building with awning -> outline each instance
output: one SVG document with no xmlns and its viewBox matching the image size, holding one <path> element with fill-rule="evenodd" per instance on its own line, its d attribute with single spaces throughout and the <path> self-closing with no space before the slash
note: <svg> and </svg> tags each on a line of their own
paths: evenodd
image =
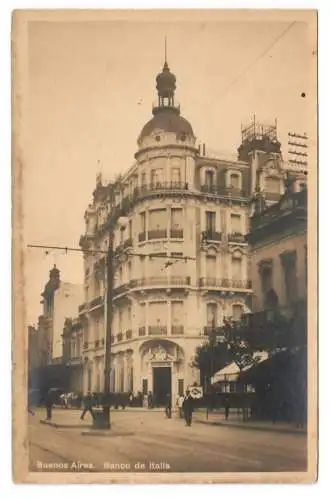
<svg viewBox="0 0 332 500">
<path fill-rule="evenodd" d="M 240 370 L 240 369 L 237 363 L 233 362 L 229 364 L 214 374 L 211 378 L 211 384 L 223 392 L 236 392 L 236 387 L 240 377 L 243 373 L 247 373 L 253 368 L 265 361 L 269 358 L 269 353 L 264 351 L 258 352 L 253 355 L 253 362 L 249 364 Z M 252 390 L 251 385 L 250 388 Z M 249 387 L 245 388 L 248 389 Z"/>
</svg>

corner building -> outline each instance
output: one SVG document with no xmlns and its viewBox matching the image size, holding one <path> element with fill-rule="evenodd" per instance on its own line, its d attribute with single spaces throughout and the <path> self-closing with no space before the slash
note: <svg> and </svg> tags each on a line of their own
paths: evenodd
<svg viewBox="0 0 332 500">
<path fill-rule="evenodd" d="M 228 161 L 213 157 L 197 146 L 192 126 L 180 113 L 180 108 L 174 100 L 176 79 L 165 62 L 162 72 L 156 77 L 158 100 L 153 107 L 153 117 L 143 128 L 138 138 L 138 149 L 135 155 L 135 164 L 115 182 L 106 185 L 98 178 L 91 203 L 85 213 L 86 230 L 80 241 L 81 247 L 89 252 L 84 252 L 85 282 L 85 303 L 80 306 L 79 311 L 84 327 L 84 390 L 102 391 L 105 329 L 104 295 L 105 291 L 105 256 L 97 251 L 108 249 L 109 231 L 121 214 L 129 218 L 126 228 L 116 227 L 114 234 L 114 249 L 116 264 L 113 304 L 111 389 L 116 392 L 140 391 L 144 394 L 151 390 L 157 402 L 162 404 L 167 393 L 171 392 L 173 399 L 189 385 L 199 381 L 199 372 L 191 366 L 196 347 L 204 341 L 212 329 L 222 325 L 225 317 L 240 317 L 250 302 L 249 260 L 245 235 L 248 229 L 249 199 L 257 182 L 257 172 L 261 173 L 260 158 L 264 156 L 264 162 L 272 162 L 273 188 L 272 202 L 280 197 L 283 185 L 278 165 L 281 161 L 280 144 L 266 131 L 262 155 L 255 157 L 256 140 L 250 148 L 250 137 L 244 135 L 238 161 Z M 153 258 L 154 254 L 163 254 L 165 258 Z M 173 260 L 178 256 L 189 260 Z"/>
</svg>

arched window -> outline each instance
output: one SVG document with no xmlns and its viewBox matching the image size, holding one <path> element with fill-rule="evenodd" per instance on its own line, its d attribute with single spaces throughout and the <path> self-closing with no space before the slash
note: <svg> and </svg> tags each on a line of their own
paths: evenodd
<svg viewBox="0 0 332 500">
<path fill-rule="evenodd" d="M 233 304 L 232 307 L 232 316 L 233 320 L 238 321 L 240 320 L 243 314 L 243 305 L 241 304 Z"/>
<path fill-rule="evenodd" d="M 237 173 L 232 173 L 230 176 L 230 187 L 233 189 L 241 189 L 240 175 Z"/>
<path fill-rule="evenodd" d="M 207 306 L 207 326 L 211 328 L 216 326 L 217 324 L 217 304 L 215 303 L 208 303 Z"/>
</svg>

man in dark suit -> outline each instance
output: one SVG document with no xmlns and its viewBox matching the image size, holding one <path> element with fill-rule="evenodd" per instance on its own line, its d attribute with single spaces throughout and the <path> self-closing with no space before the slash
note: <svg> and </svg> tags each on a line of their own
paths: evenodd
<svg viewBox="0 0 332 500">
<path fill-rule="evenodd" d="M 95 417 L 93 409 L 93 398 L 91 393 L 89 391 L 86 396 L 83 398 L 83 402 L 84 408 L 80 418 L 82 420 L 84 420 L 84 417 L 87 412 L 89 412 L 94 420 Z"/>
<path fill-rule="evenodd" d="M 191 395 L 189 390 L 187 390 L 182 405 L 183 414 L 185 419 L 186 425 L 187 426 L 191 426 L 192 420 L 192 415 L 194 407 L 194 400 Z"/>
</svg>

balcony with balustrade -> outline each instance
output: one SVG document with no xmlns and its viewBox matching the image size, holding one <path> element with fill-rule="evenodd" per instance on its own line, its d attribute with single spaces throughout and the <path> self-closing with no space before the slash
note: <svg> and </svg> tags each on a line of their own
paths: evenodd
<svg viewBox="0 0 332 500">
<path fill-rule="evenodd" d="M 230 243 L 246 243 L 246 236 L 240 232 L 233 232 L 228 234 L 227 238 Z"/>
<path fill-rule="evenodd" d="M 246 195 L 244 190 L 239 188 L 228 186 L 224 186 L 204 184 L 200 186 L 200 190 L 201 192 L 206 194 L 225 197 L 233 198 L 245 197 Z"/>
<path fill-rule="evenodd" d="M 151 336 L 167 336 L 167 326 L 165 325 L 158 325 L 154 326 L 149 326 L 148 329 L 148 335 Z"/>
<path fill-rule="evenodd" d="M 140 326 L 138 330 L 138 333 L 139 337 L 145 336 L 146 334 L 146 327 L 144 326 Z"/>
<path fill-rule="evenodd" d="M 198 286 L 202 288 L 214 290 L 218 289 L 221 290 L 225 289 L 226 290 L 251 290 L 252 284 L 250 280 L 241 280 L 225 278 L 204 277 L 199 279 Z"/>
<path fill-rule="evenodd" d="M 91 301 L 89 305 L 89 310 L 91 311 L 103 306 L 104 302 L 104 297 L 102 296 L 98 296 Z"/>
<path fill-rule="evenodd" d="M 132 329 L 127 329 L 125 333 L 125 337 L 127 341 L 128 340 L 132 339 Z"/>
<path fill-rule="evenodd" d="M 184 326 L 182 325 L 171 325 L 171 334 L 176 336 L 179 335 L 183 335 L 184 333 Z"/>
<path fill-rule="evenodd" d="M 168 232 L 168 229 L 166 228 L 162 229 L 156 229 L 147 231 L 143 231 L 138 234 L 138 239 L 139 243 L 144 242 L 149 240 L 168 239 L 183 239 L 183 229 L 178 228 L 174 229 L 171 228 Z"/>
<path fill-rule="evenodd" d="M 215 241 L 216 242 L 220 242 L 222 239 L 221 233 L 211 229 L 204 231 L 201 233 L 202 241 L 207 242 L 211 242 Z"/>
<path fill-rule="evenodd" d="M 148 238 L 148 240 L 161 239 L 166 239 L 167 237 L 167 229 L 156 229 L 154 230 L 149 230 L 147 234 Z"/>
<path fill-rule="evenodd" d="M 137 279 L 133 279 L 126 283 L 118 286 L 114 289 L 113 293 L 113 297 L 116 298 L 136 289 L 172 289 L 174 288 L 179 289 L 183 289 L 191 286 L 191 280 L 190 276 L 166 276 L 163 275 L 159 276 L 154 276 L 141 278 Z"/>
</svg>

